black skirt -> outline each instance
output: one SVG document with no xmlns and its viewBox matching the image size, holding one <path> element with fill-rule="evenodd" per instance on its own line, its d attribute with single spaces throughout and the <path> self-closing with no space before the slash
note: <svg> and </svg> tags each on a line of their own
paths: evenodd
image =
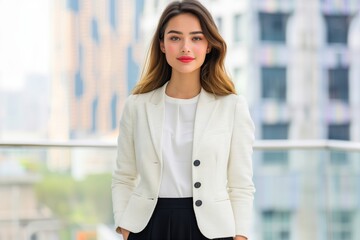
<svg viewBox="0 0 360 240">
<path fill-rule="evenodd" d="M 149 222 L 143 231 L 136 233 L 130 233 L 128 240 L 208 240 L 200 231 L 197 224 L 193 207 L 193 198 L 159 198 L 153 214 Z M 224 238 L 215 238 L 221 240 L 232 240 L 234 237 L 226 237 Z"/>
</svg>

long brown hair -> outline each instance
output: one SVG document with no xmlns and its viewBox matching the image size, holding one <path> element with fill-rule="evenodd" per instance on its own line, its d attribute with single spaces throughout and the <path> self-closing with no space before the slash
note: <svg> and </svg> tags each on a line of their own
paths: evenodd
<svg viewBox="0 0 360 240">
<path fill-rule="evenodd" d="M 164 38 L 164 32 L 168 22 L 172 18 L 183 13 L 189 13 L 194 15 L 199 19 L 202 30 L 209 43 L 211 50 L 206 56 L 204 63 L 201 67 L 200 76 L 201 87 L 208 92 L 221 96 L 236 93 L 233 83 L 225 70 L 224 63 L 227 47 L 225 42 L 219 33 L 215 23 L 210 13 L 201 3 L 196 0 L 185 0 L 181 1 L 175 1 L 169 4 L 163 12 L 161 16 L 155 33 L 152 40 L 142 74 L 140 80 L 135 87 L 132 94 L 139 94 L 149 92 L 161 87 L 170 79 L 172 70 L 171 66 L 167 63 L 165 55 L 160 48 L 160 43 Z"/>
</svg>

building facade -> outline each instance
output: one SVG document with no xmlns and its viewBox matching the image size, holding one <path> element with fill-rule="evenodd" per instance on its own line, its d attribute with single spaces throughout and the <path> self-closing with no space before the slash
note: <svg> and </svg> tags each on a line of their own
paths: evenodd
<svg viewBox="0 0 360 240">
<path fill-rule="evenodd" d="M 136 18 L 141 10 L 142 1 L 113 0 L 99 1 L 73 0 L 56 0 L 52 2 L 53 30 L 52 35 L 53 49 L 52 53 L 53 61 L 52 72 L 51 111 L 49 125 L 49 139 L 58 140 L 64 140 L 73 139 L 80 140 L 115 141 L 118 134 L 119 119 L 126 99 L 138 78 L 138 64 L 135 60 L 137 46 L 138 26 Z M 64 151 L 57 149 L 49 149 L 48 167 L 55 171 L 67 171 L 71 169 L 72 175 L 77 179 L 82 178 L 89 174 L 112 171 L 114 158 L 110 156 L 106 162 L 95 154 L 91 156 L 85 156 L 82 150 Z M 74 156 L 70 162 L 69 154 Z"/>
<path fill-rule="evenodd" d="M 357 93 L 360 89 L 360 2 L 356 0 L 258 0 L 254 1 L 218 0 L 201 0 L 213 15 L 218 27 L 228 46 L 226 65 L 239 93 L 247 98 L 256 129 L 256 139 L 277 140 L 285 139 L 298 140 L 327 139 L 360 141 L 360 97 Z M 360 232 L 356 227 L 360 221 L 360 190 L 355 186 L 360 173 L 359 158 L 356 154 L 341 152 L 326 153 L 315 151 L 304 158 L 304 153 L 289 151 L 266 151 L 254 154 L 254 179 L 256 186 L 254 230 L 251 239 L 277 240 L 316 239 L 352 240 L 360 238 Z M 142 18 L 144 49 L 148 45 L 161 12 L 170 0 L 147 0 Z"/>
<path fill-rule="evenodd" d="M 136 65 L 128 66 L 128 60 L 131 53 L 130 43 L 134 34 L 133 21 L 135 6 L 132 2 L 120 0 L 94 1 L 74 0 L 56 0 L 53 8 L 54 16 L 54 54 L 53 79 L 54 93 L 52 105 L 53 109 L 52 136 L 63 138 L 80 139 L 88 138 L 104 139 L 116 137 L 119 118 L 124 102 L 128 94 L 128 75 L 136 70 Z"/>
</svg>

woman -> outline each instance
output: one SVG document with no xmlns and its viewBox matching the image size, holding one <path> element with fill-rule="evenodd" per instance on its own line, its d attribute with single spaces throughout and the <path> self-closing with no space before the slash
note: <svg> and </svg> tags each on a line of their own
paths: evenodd
<svg viewBox="0 0 360 240">
<path fill-rule="evenodd" d="M 112 185 L 114 216 L 117 232 L 123 234 L 124 239 L 164 239 L 168 240 L 183 239 L 231 239 L 242 240 L 247 239 L 250 227 L 254 189 L 252 178 L 252 146 L 254 139 L 254 127 L 244 98 L 236 95 L 233 84 L 225 71 L 224 64 L 226 45 L 218 31 L 212 17 L 206 8 L 196 0 L 172 1 L 163 12 L 151 44 L 146 67 L 143 76 L 126 102 L 120 123 L 117 164 L 114 172 Z"/>
</svg>

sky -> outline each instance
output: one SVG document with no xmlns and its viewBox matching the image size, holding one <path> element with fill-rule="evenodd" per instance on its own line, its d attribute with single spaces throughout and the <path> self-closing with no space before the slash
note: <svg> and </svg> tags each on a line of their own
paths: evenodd
<svg viewBox="0 0 360 240">
<path fill-rule="evenodd" d="M 22 88 L 25 82 L 26 75 L 33 74 L 49 75 L 50 61 L 50 6 L 51 0 L 0 0 L 0 89 L 5 90 L 14 90 Z"/>
</svg>

